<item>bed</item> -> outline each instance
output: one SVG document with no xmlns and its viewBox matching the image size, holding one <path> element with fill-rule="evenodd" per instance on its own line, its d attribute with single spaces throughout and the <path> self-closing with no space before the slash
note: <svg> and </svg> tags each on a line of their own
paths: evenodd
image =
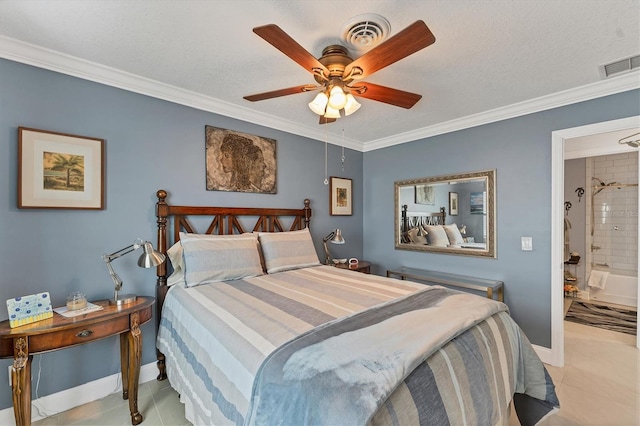
<svg viewBox="0 0 640 426">
<path fill-rule="evenodd" d="M 512 401 L 521 424 L 535 424 L 560 407 L 551 379 L 526 338 L 508 314 L 506 305 L 489 299 L 440 287 L 366 274 L 320 264 L 309 231 L 312 210 L 308 199 L 300 209 L 175 206 L 167 204 L 167 191 L 157 191 L 158 249 L 172 259 L 157 268 L 158 329 L 157 344 L 159 380 L 168 379 L 185 405 L 185 417 L 194 424 L 508 424 Z M 200 234 L 193 224 L 197 222 L 205 228 Z"/>
<path fill-rule="evenodd" d="M 407 205 L 403 205 L 401 213 L 401 244 L 428 245 L 442 248 L 486 250 L 488 245 L 484 242 L 476 242 L 473 238 L 465 237 L 462 234 L 456 223 L 446 224 L 446 209 L 442 206 L 438 212 L 410 212 Z"/>
</svg>

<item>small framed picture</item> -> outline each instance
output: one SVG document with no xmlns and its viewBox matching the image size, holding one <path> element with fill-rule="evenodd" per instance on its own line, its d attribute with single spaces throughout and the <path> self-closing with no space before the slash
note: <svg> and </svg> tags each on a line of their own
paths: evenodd
<svg viewBox="0 0 640 426">
<path fill-rule="evenodd" d="M 94 138 L 20 127 L 18 128 L 18 208 L 82 209 L 104 210 L 104 140 Z"/>
<path fill-rule="evenodd" d="M 432 185 L 415 185 L 415 204 L 431 205 L 435 205 L 435 187 Z"/>
<path fill-rule="evenodd" d="M 352 180 L 347 178 L 334 177 L 330 177 L 330 215 L 352 215 L 352 205 L 353 201 L 352 186 Z"/>
<path fill-rule="evenodd" d="M 449 192 L 449 215 L 452 216 L 457 216 L 458 214 L 459 209 L 458 198 L 458 193 L 456 192 Z"/>
<path fill-rule="evenodd" d="M 485 200 L 486 198 L 486 192 L 471 192 L 470 197 L 470 214 L 486 214 Z"/>
</svg>

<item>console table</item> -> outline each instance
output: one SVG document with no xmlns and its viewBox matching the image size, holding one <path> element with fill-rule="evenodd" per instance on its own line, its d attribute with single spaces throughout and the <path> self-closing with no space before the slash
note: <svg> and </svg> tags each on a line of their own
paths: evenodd
<svg viewBox="0 0 640 426">
<path fill-rule="evenodd" d="M 34 354 L 57 350 L 91 342 L 111 336 L 120 335 L 120 351 L 123 391 L 123 399 L 128 399 L 132 424 L 137 425 L 143 421 L 143 417 L 138 410 L 137 401 L 142 345 L 142 334 L 139 327 L 152 318 L 152 306 L 155 302 L 155 298 L 139 296 L 135 302 L 120 306 L 110 305 L 108 300 L 91 302 L 104 307 L 101 310 L 70 318 L 55 313 L 52 318 L 10 329 L 8 320 L 0 322 L 0 358 L 14 358 L 11 375 L 14 413 L 17 426 L 31 425 L 31 363 Z"/>
<path fill-rule="evenodd" d="M 497 300 L 503 302 L 503 291 L 504 283 L 501 281 L 471 277 L 443 272 L 404 267 L 400 267 L 392 270 L 387 270 L 387 277 L 398 276 L 404 280 L 409 279 L 447 285 L 475 290 L 486 291 L 487 298 L 493 299 L 494 291 L 497 291 Z"/>
</svg>

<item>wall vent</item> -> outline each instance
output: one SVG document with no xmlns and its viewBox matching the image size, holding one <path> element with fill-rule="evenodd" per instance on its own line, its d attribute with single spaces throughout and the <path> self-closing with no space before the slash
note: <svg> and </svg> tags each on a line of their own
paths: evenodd
<svg viewBox="0 0 640 426">
<path fill-rule="evenodd" d="M 610 77 L 614 75 L 622 73 L 627 72 L 640 68 L 640 54 L 635 56 L 631 57 L 607 64 L 602 67 L 604 72 L 604 77 Z"/>
</svg>

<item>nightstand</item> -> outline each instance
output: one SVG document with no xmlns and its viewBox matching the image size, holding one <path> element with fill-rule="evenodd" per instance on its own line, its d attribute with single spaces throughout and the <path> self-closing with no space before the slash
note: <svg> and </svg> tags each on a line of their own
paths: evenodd
<svg viewBox="0 0 640 426">
<path fill-rule="evenodd" d="M 142 334 L 139 326 L 151 320 L 152 314 L 152 306 L 155 302 L 155 298 L 139 296 L 135 302 L 119 306 L 112 305 L 106 300 L 91 303 L 103 306 L 102 310 L 91 312 L 80 316 L 68 318 L 56 313 L 51 318 L 11 329 L 8 320 L 0 322 L 0 358 L 14 358 L 11 375 L 14 413 L 17 426 L 31 425 L 31 363 L 34 354 L 52 351 L 87 343 L 116 335 L 120 335 L 120 345 L 123 392 L 123 399 L 128 399 L 132 425 L 142 423 L 143 417 L 138 410 L 137 401 L 142 345 Z"/>
<path fill-rule="evenodd" d="M 357 264 L 351 265 L 347 263 L 341 264 L 335 264 L 334 266 L 339 268 L 342 269 L 347 269 L 368 274 L 370 273 L 370 269 L 371 265 L 369 262 L 360 260 Z"/>
</svg>

